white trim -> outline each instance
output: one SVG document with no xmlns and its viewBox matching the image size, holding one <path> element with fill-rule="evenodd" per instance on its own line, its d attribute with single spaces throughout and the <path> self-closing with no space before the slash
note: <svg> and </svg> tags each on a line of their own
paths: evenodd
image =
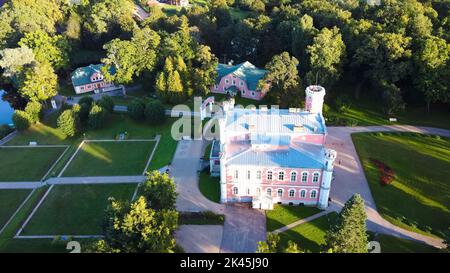
<svg viewBox="0 0 450 273">
<path fill-rule="evenodd" d="M 290 182 L 297 182 L 298 176 L 298 172 L 294 170 L 295 171 L 291 171 L 290 173 L 290 177 L 288 178 L 290 178 Z M 295 180 L 292 180 L 292 175 L 295 174 Z"/>
<path fill-rule="evenodd" d="M 273 181 L 274 179 L 273 178 L 274 172 L 271 170 L 267 170 L 266 175 L 266 180 L 269 181 Z M 271 179 L 268 178 L 269 173 L 269 171 L 271 175 Z"/>
<path fill-rule="evenodd" d="M 280 188 L 279 187 L 276 191 L 276 197 L 284 197 L 284 189 Z M 282 192 L 281 196 L 279 196 L 279 190 L 283 191 Z"/>
<path fill-rule="evenodd" d="M 282 170 L 280 170 L 279 172 L 278 170 L 277 176 L 277 180 L 280 181 L 285 181 L 285 176 L 286 172 Z M 280 175 L 282 172 L 283 176 L 283 179 L 280 179 Z"/>
<path fill-rule="evenodd" d="M 312 182 L 313 183 L 318 183 L 320 180 L 320 172 L 317 172 L 317 171 L 313 173 Z M 317 181 L 314 181 L 314 178 L 317 173 Z"/>
<path fill-rule="evenodd" d="M 266 190 L 266 194 L 265 192 L 266 196 L 268 196 L 272 197 L 273 195 L 273 189 L 271 187 L 267 187 Z M 271 193 L 269 196 L 267 193 L 267 192 L 270 188 Z"/>
<path fill-rule="evenodd" d="M 303 183 L 307 183 L 308 181 L 309 176 L 309 172 L 307 171 L 303 171 L 301 172 L 301 176 L 300 180 L 301 178 L 300 182 Z M 306 174 L 306 181 L 303 181 L 303 175 Z"/>
<path fill-rule="evenodd" d="M 291 188 L 288 190 L 288 197 L 296 197 L 295 196 L 296 194 L 296 190 Z M 291 190 L 292 191 L 295 193 L 291 196 L 290 194 Z"/>
<path fill-rule="evenodd" d="M 239 194 L 239 188 L 236 186 L 235 185 L 232 189 L 232 193 L 234 196 L 238 196 Z"/>
<path fill-rule="evenodd" d="M 310 198 L 316 198 L 317 198 L 317 190 L 311 190 L 310 193 Z M 315 193 L 315 196 L 313 197 L 313 195 L 312 197 L 313 193 Z"/>
<path fill-rule="evenodd" d="M 299 192 L 299 198 L 306 198 L 307 192 L 307 190 L 305 189 L 300 189 Z M 303 197 L 302 195 L 302 191 L 303 192 L 305 193 Z"/>
</svg>

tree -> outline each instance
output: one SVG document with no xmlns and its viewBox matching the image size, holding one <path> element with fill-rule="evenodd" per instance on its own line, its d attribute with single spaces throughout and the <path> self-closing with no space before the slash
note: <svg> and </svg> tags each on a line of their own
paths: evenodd
<svg viewBox="0 0 450 273">
<path fill-rule="evenodd" d="M 309 56 L 309 62 L 311 70 L 307 75 L 308 81 L 311 84 L 315 84 L 319 83 L 324 86 L 329 87 L 337 80 L 338 80 L 342 72 L 342 68 L 346 53 L 345 52 L 346 48 L 338 28 L 335 27 L 332 29 L 323 28 L 317 36 L 313 38 L 313 44 L 307 47 L 307 53 Z"/>
<path fill-rule="evenodd" d="M 294 242 L 290 240 L 288 242 L 288 246 L 285 250 L 284 252 L 287 253 L 301 253 L 301 251 L 298 247 L 298 245 Z"/>
<path fill-rule="evenodd" d="M 98 100 L 98 105 L 100 106 L 108 112 L 111 113 L 114 111 L 114 103 L 113 99 L 109 96 L 107 95 L 103 95 L 99 101 Z"/>
<path fill-rule="evenodd" d="M 99 128 L 103 126 L 106 118 L 106 111 L 100 106 L 96 104 L 94 104 L 90 110 L 89 112 L 88 119 L 88 124 L 90 128 L 95 129 Z"/>
<path fill-rule="evenodd" d="M 61 115 L 58 117 L 57 121 L 57 125 L 58 127 L 66 136 L 71 137 L 75 136 L 78 132 L 77 119 L 76 114 L 72 109 L 68 109 L 64 111 L 63 111 Z"/>
<path fill-rule="evenodd" d="M 110 205 L 108 206 L 105 227 L 105 238 L 95 243 L 93 247 L 93 251 L 98 252 L 121 253 L 164 253 L 173 252 L 175 245 L 174 233 L 177 227 L 178 213 L 173 210 L 168 210 L 156 211 L 148 207 L 145 197 L 141 196 L 136 201 L 130 204 L 119 202 L 110 197 Z"/>
<path fill-rule="evenodd" d="M 38 30 L 34 32 L 26 33 L 24 37 L 19 41 L 19 45 L 23 47 L 26 46 L 33 50 L 36 60 L 41 63 L 46 62 L 48 63 L 56 70 L 67 68 L 69 64 L 69 59 L 70 45 L 67 39 L 63 36 L 59 35 L 51 36 L 42 30 Z"/>
<path fill-rule="evenodd" d="M 162 174 L 158 171 L 154 171 L 147 174 L 147 179 L 142 185 L 142 192 L 148 203 L 148 206 L 155 210 L 161 210 L 165 209 L 170 210 L 176 210 L 175 206 L 177 195 L 174 180 L 167 175 L 166 173 Z"/>
<path fill-rule="evenodd" d="M 32 123 L 32 119 L 29 115 L 29 114 L 25 112 L 20 110 L 16 110 L 13 115 L 12 118 L 13 123 L 15 128 L 20 131 L 23 131 L 29 128 Z"/>
<path fill-rule="evenodd" d="M 4 49 L 0 51 L 0 66 L 3 70 L 3 76 L 8 79 L 17 88 L 19 84 L 23 77 L 23 72 L 26 68 L 35 64 L 36 62 L 35 57 L 33 52 L 30 48 L 26 47 L 20 47 L 16 48 L 10 48 Z"/>
<path fill-rule="evenodd" d="M 355 194 L 347 201 L 339 215 L 336 223 L 328 232 L 326 236 L 326 241 L 329 247 L 332 249 L 333 253 L 367 253 L 368 249 L 367 248 L 368 243 L 366 231 L 366 215 L 364 201 L 359 194 Z"/>
<path fill-rule="evenodd" d="M 266 242 L 258 242 L 258 246 L 256 252 L 259 253 L 277 253 L 278 251 L 278 246 L 280 239 L 280 238 L 279 234 L 275 233 L 268 233 Z"/>
<path fill-rule="evenodd" d="M 28 102 L 25 108 L 25 112 L 30 116 L 31 120 L 29 120 L 33 123 L 37 123 L 40 119 L 40 116 L 42 108 L 42 104 L 36 101 L 31 101 L 29 102 Z"/>
<path fill-rule="evenodd" d="M 165 108 L 159 100 L 152 100 L 146 104 L 144 112 L 145 117 L 148 122 L 153 125 L 157 124 L 161 124 L 165 122 L 166 120 Z"/>
<path fill-rule="evenodd" d="M 385 81 L 381 81 L 378 85 L 378 89 L 381 91 L 385 113 L 391 116 L 396 114 L 399 112 L 404 111 L 405 107 L 405 104 L 402 97 L 400 88 L 398 88 L 395 84 L 389 83 Z"/>
<path fill-rule="evenodd" d="M 318 30 L 314 26 L 312 17 L 306 14 L 300 18 L 300 19 L 292 34 L 292 52 L 295 57 L 300 61 L 300 67 L 302 71 L 309 71 L 308 57 L 307 52 L 307 47 L 313 43 L 313 39 L 317 34 Z"/>
<path fill-rule="evenodd" d="M 265 66 L 268 71 L 263 79 L 258 84 L 260 89 L 266 88 L 266 83 L 270 81 L 271 89 L 267 95 L 272 99 L 273 103 L 277 103 L 283 108 L 290 106 L 294 107 L 299 105 L 301 92 L 300 89 L 300 76 L 299 78 L 297 67 L 299 63 L 295 57 L 291 57 L 288 52 L 283 52 L 282 54 L 274 56 L 270 62 Z"/>
<path fill-rule="evenodd" d="M 184 88 L 180 74 L 174 66 L 174 58 L 168 57 L 165 59 L 164 70 L 157 74 L 155 85 L 155 89 L 157 93 L 164 101 L 172 103 L 177 103 L 181 101 L 185 98 Z"/>
<path fill-rule="evenodd" d="M 57 76 L 52 68 L 49 64 L 45 63 L 36 63 L 30 67 L 25 68 L 24 73 L 24 79 L 19 84 L 19 93 L 24 97 L 30 100 L 45 101 L 57 95 Z"/>
<path fill-rule="evenodd" d="M 128 113 L 130 116 L 132 118 L 136 120 L 143 120 L 145 116 L 144 117 L 145 103 L 140 99 L 134 99 L 127 107 Z"/>
<path fill-rule="evenodd" d="M 201 95 L 205 95 L 210 92 L 210 88 L 215 82 L 217 75 L 216 66 L 217 68 L 218 60 L 211 52 L 209 46 L 200 45 L 196 51 L 195 57 L 192 61 L 192 88 L 197 94 Z"/>
</svg>

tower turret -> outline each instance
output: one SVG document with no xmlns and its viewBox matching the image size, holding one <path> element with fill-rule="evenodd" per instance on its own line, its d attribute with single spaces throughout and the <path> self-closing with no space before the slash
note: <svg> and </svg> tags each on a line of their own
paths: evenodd
<svg viewBox="0 0 450 273">
<path fill-rule="evenodd" d="M 335 150 L 327 149 L 325 153 L 325 166 L 323 172 L 320 192 L 318 208 L 324 209 L 328 207 L 328 202 L 330 191 L 331 184 L 333 176 L 334 162 L 336 158 L 337 154 Z"/>
<path fill-rule="evenodd" d="M 311 113 L 322 113 L 322 110 L 324 101 L 324 97 L 326 93 L 325 88 L 321 86 L 317 85 L 311 85 L 306 88 L 305 93 L 306 93 L 305 104 L 306 111 L 310 112 Z"/>
</svg>

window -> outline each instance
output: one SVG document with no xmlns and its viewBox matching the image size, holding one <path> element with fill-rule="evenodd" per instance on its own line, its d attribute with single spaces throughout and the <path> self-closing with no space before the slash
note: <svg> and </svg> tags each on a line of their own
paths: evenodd
<svg viewBox="0 0 450 273">
<path fill-rule="evenodd" d="M 240 86 L 243 86 L 244 84 L 244 82 L 242 81 L 240 81 Z"/>
<path fill-rule="evenodd" d="M 236 187 L 233 188 L 233 193 L 234 195 L 238 195 L 238 188 Z"/>
<path fill-rule="evenodd" d="M 215 84 L 214 87 L 215 90 L 219 89 L 218 88 L 217 84 Z"/>
<path fill-rule="evenodd" d="M 247 188 L 247 195 L 250 195 L 250 188 Z"/>
<path fill-rule="evenodd" d="M 314 190 L 312 191 L 311 192 L 310 197 L 312 198 L 316 198 L 317 192 L 318 191 Z"/>
<path fill-rule="evenodd" d="M 246 94 L 245 90 L 242 90 L 242 95 L 245 95 Z"/>
<path fill-rule="evenodd" d="M 294 197 L 295 195 L 295 190 L 291 189 L 293 190 L 289 190 L 289 197 Z"/>
<path fill-rule="evenodd" d="M 272 195 L 272 190 L 273 189 L 269 188 L 266 190 L 267 196 L 271 197 Z"/>
<path fill-rule="evenodd" d="M 317 172 L 313 174 L 313 183 L 317 183 L 319 180 L 319 172 L 318 174 Z"/>
<path fill-rule="evenodd" d="M 252 98 L 253 97 L 255 96 L 255 92 L 253 90 L 251 93 Z"/>
<path fill-rule="evenodd" d="M 303 172 L 302 175 L 302 182 L 306 183 L 308 179 L 308 173 L 307 172 Z"/>
<path fill-rule="evenodd" d="M 251 179 L 251 172 L 249 171 L 247 171 L 247 179 Z"/>
<path fill-rule="evenodd" d="M 279 181 L 283 181 L 284 179 L 284 172 L 282 171 L 281 170 L 278 174 L 278 179 Z"/>
<path fill-rule="evenodd" d="M 291 182 L 296 182 L 297 174 L 296 172 L 291 172 Z"/>
<path fill-rule="evenodd" d="M 228 84 L 229 84 L 229 80 L 227 79 L 225 79 L 225 83 Z"/>
<path fill-rule="evenodd" d="M 268 171 L 267 176 L 267 180 L 271 181 L 272 179 L 272 171 Z"/>
<path fill-rule="evenodd" d="M 256 177 L 257 179 L 261 179 L 261 171 L 257 171 L 256 173 Z"/>
<path fill-rule="evenodd" d="M 233 78 L 232 83 L 233 86 L 234 84 L 235 86 L 236 82 Z"/>
<path fill-rule="evenodd" d="M 301 190 L 300 192 L 300 196 L 301 198 L 305 198 L 306 194 L 306 190 Z"/>
<path fill-rule="evenodd" d="M 282 197 L 283 195 L 283 189 L 278 189 L 277 194 L 278 197 Z"/>
<path fill-rule="evenodd" d="M 235 174 L 234 175 L 235 179 L 238 179 L 239 178 L 239 174 L 238 170 L 235 170 Z"/>
</svg>

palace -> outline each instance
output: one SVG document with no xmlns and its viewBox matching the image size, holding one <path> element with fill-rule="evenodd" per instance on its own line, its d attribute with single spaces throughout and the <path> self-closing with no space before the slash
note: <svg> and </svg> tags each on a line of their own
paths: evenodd
<svg viewBox="0 0 450 273">
<path fill-rule="evenodd" d="M 81 94 L 94 91 L 95 93 L 102 92 L 106 92 L 120 89 L 124 90 L 124 86 L 116 86 L 110 82 L 106 82 L 100 69 L 105 65 L 101 64 L 93 65 L 91 65 L 84 67 L 77 68 L 71 75 L 71 80 L 76 94 Z M 115 69 L 111 68 L 109 72 L 114 75 Z"/>
<path fill-rule="evenodd" d="M 221 203 L 234 202 L 251 202 L 254 208 L 265 209 L 272 209 L 274 203 L 280 203 L 294 205 L 310 205 L 325 209 L 328 205 L 329 195 L 333 172 L 333 164 L 336 157 L 336 151 L 324 148 L 327 131 L 322 111 L 325 89 L 320 86 L 309 86 L 306 90 L 306 109 L 291 108 L 287 109 L 277 109 L 264 107 L 249 109 L 235 108 L 233 99 L 223 105 L 224 114 L 219 118 L 220 132 L 220 141 L 215 141 L 211 150 L 210 161 L 210 167 L 211 175 L 220 175 L 221 197 Z"/>
</svg>

